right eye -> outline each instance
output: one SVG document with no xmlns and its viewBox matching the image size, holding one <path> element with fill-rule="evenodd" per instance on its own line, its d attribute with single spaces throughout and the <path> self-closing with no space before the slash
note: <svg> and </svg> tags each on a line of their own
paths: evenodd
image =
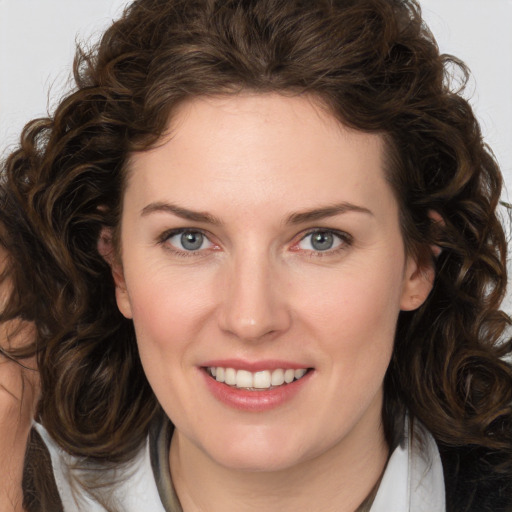
<svg viewBox="0 0 512 512">
<path fill-rule="evenodd" d="M 200 231 L 194 230 L 180 230 L 169 233 L 165 238 L 165 242 L 169 244 L 179 252 L 195 252 L 213 247 L 213 243 L 207 238 L 205 234 Z"/>
</svg>

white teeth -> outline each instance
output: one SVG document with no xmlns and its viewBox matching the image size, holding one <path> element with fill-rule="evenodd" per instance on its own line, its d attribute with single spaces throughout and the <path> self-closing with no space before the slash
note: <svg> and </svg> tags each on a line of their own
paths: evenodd
<svg viewBox="0 0 512 512">
<path fill-rule="evenodd" d="M 232 368 L 227 368 L 226 367 L 225 372 L 224 382 L 229 385 L 236 385 L 236 379 L 237 379 L 236 375 L 236 371 Z"/>
<path fill-rule="evenodd" d="M 244 370 L 239 370 L 237 371 L 236 380 L 236 387 L 243 388 L 249 388 L 253 387 L 253 376 L 251 372 Z"/>
<path fill-rule="evenodd" d="M 303 377 L 305 374 L 307 370 L 305 369 L 298 369 L 294 371 L 294 376 L 297 380 Z"/>
<path fill-rule="evenodd" d="M 270 371 L 266 370 L 267 371 L 261 371 L 254 374 L 253 382 L 253 386 L 252 387 L 261 389 L 270 388 L 271 382 L 271 376 Z"/>
<path fill-rule="evenodd" d="M 301 378 L 307 373 L 307 369 L 286 369 L 265 370 L 252 373 L 246 370 L 236 370 L 232 368 L 214 367 L 208 367 L 208 373 L 219 382 L 239 388 L 258 390 L 268 389 L 290 383 Z"/>
<path fill-rule="evenodd" d="M 284 379 L 284 370 L 280 369 L 277 369 L 272 372 L 271 382 L 272 386 L 280 386 L 280 385 L 284 384 L 285 380 Z"/>
<path fill-rule="evenodd" d="M 291 383 L 294 379 L 294 373 L 295 373 L 293 369 L 287 369 L 284 373 L 284 379 L 286 383 Z"/>
</svg>

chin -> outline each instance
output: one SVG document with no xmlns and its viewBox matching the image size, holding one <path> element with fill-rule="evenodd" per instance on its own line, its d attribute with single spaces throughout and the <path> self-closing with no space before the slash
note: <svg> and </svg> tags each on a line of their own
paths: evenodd
<svg viewBox="0 0 512 512">
<path fill-rule="evenodd" d="M 218 455 L 216 462 L 227 469 L 250 473 L 266 473 L 284 471 L 296 466 L 303 462 L 296 452 L 292 454 L 278 453 L 275 451 L 254 450 L 250 452 L 235 450 L 233 453 L 229 450 Z"/>
<path fill-rule="evenodd" d="M 216 443 L 202 446 L 203 450 L 218 464 L 228 469 L 246 472 L 274 472 L 289 469 L 298 465 L 310 458 L 314 457 L 314 454 L 307 455 L 303 450 L 306 443 L 290 435 L 289 429 L 285 429 L 284 435 L 280 428 L 277 432 L 255 428 L 236 433 L 231 432 L 224 436 L 213 436 L 209 438 Z"/>
</svg>

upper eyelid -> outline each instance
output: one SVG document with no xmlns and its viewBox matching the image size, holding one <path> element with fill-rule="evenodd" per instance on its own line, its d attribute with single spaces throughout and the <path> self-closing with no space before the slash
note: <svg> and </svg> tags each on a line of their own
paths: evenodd
<svg viewBox="0 0 512 512">
<path fill-rule="evenodd" d="M 176 255 L 192 257 L 193 256 L 205 256 L 206 251 L 213 250 L 218 244 L 212 240 L 208 233 L 201 229 L 193 228 L 175 228 L 164 231 L 157 239 L 157 244 L 165 248 L 165 250 L 170 251 Z M 170 239 L 176 236 L 187 232 L 198 233 L 202 234 L 210 244 L 210 246 L 202 249 L 192 250 L 182 249 L 169 242 Z"/>
<path fill-rule="evenodd" d="M 296 236 L 296 241 L 292 243 L 291 247 L 293 252 L 300 251 L 311 255 L 328 257 L 329 255 L 333 255 L 346 250 L 353 245 L 353 236 L 350 234 L 344 231 L 331 228 L 313 228 L 302 232 L 303 233 Z M 311 249 L 300 249 L 296 247 L 309 236 L 319 232 L 324 232 L 331 233 L 338 237 L 341 241 L 340 246 L 322 251 Z"/>
<path fill-rule="evenodd" d="M 345 231 L 332 228 L 326 228 L 316 227 L 314 228 L 310 228 L 299 233 L 294 236 L 291 241 L 292 245 L 296 245 L 310 235 L 320 232 L 327 232 L 332 233 L 340 238 L 346 243 L 350 244 L 353 240 L 353 236 Z M 208 239 L 213 244 L 217 245 L 219 244 L 212 239 L 216 238 L 208 231 L 201 228 L 185 227 L 178 228 L 173 228 L 165 231 L 158 237 L 158 241 L 162 243 L 166 241 L 173 236 L 186 232 L 196 232 L 200 233 Z"/>
<path fill-rule="evenodd" d="M 187 227 L 183 228 L 174 228 L 163 231 L 158 237 L 158 240 L 164 241 L 175 235 L 187 232 L 195 232 L 200 233 L 211 241 L 212 235 L 207 231 L 203 229 L 199 228 L 192 228 Z"/>
<path fill-rule="evenodd" d="M 300 241 L 310 235 L 321 232 L 333 233 L 336 236 L 349 242 L 353 240 L 353 236 L 345 231 L 331 228 L 313 228 L 308 230 L 307 230 L 298 235 Z"/>
</svg>

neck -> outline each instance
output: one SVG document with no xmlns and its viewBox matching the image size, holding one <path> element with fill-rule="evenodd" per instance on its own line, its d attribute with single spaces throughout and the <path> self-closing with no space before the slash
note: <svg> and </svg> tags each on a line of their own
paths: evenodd
<svg viewBox="0 0 512 512">
<path fill-rule="evenodd" d="M 300 462 L 289 468 L 276 471 L 244 471 L 219 465 L 200 448 L 176 430 L 171 443 L 170 464 L 173 482 L 184 512 L 215 512 L 227 510 L 281 512 L 285 510 L 335 512 L 354 512 L 365 499 L 379 480 L 387 460 L 389 451 L 379 417 L 377 422 L 372 425 L 367 422 L 359 425 L 346 437 L 334 446 L 316 457 Z"/>
</svg>

